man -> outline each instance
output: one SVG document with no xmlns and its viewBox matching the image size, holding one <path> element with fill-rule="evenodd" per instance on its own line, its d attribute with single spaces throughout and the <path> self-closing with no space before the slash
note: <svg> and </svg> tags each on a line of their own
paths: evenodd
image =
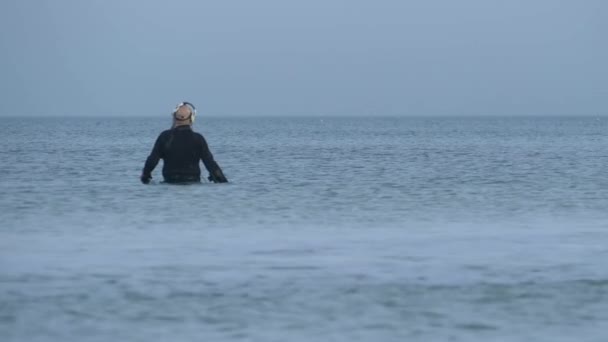
<svg viewBox="0 0 608 342">
<path fill-rule="evenodd" d="M 223 183 L 228 182 L 221 169 L 214 159 L 203 136 L 193 131 L 191 127 L 194 121 L 196 113 L 195 107 L 187 102 L 183 102 L 178 105 L 173 113 L 173 125 L 171 129 L 162 132 L 157 139 L 151 153 L 147 159 L 140 179 L 144 184 L 148 184 L 152 178 L 151 174 L 161 158 L 163 161 L 163 178 L 166 183 L 196 183 L 201 181 L 199 163 L 201 159 L 209 173 L 208 180 L 217 183 Z"/>
</svg>

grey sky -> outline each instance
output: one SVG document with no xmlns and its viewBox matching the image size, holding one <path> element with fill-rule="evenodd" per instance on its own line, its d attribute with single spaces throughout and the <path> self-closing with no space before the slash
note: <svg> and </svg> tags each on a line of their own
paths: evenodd
<svg viewBox="0 0 608 342">
<path fill-rule="evenodd" d="M 183 99 L 197 104 L 201 115 L 217 116 L 240 115 L 583 115 L 608 114 L 608 1 L 596 0 L 469 0 L 421 1 L 274 0 L 222 1 L 175 0 L 1 0 L 0 5 L 0 115 L 164 115 Z"/>
</svg>

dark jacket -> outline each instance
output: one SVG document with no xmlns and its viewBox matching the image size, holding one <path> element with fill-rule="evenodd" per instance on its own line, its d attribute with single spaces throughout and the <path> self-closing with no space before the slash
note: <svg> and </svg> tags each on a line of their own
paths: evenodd
<svg viewBox="0 0 608 342">
<path fill-rule="evenodd" d="M 160 159 L 164 160 L 162 173 L 165 181 L 170 183 L 189 182 L 200 182 L 200 172 L 199 161 L 202 160 L 209 173 L 209 180 L 218 183 L 228 182 L 221 169 L 214 159 L 203 136 L 193 131 L 190 126 L 185 125 L 168 130 L 162 132 L 157 139 L 151 153 L 147 159 L 142 173 L 142 177 L 147 178 L 151 178 L 151 173 L 158 163 Z"/>
</svg>

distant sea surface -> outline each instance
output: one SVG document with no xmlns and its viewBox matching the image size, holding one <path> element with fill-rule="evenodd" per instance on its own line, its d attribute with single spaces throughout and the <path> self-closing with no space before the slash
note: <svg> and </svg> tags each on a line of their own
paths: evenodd
<svg viewBox="0 0 608 342">
<path fill-rule="evenodd" d="M 203 135 L 231 183 L 184 186 L 164 185 L 158 164 L 152 185 L 141 185 L 138 176 L 158 134 L 170 125 L 169 118 L 80 118 L 0 119 L 0 341 L 551 341 L 608 341 L 608 118 L 206 118 L 201 114 L 194 128 Z"/>
</svg>

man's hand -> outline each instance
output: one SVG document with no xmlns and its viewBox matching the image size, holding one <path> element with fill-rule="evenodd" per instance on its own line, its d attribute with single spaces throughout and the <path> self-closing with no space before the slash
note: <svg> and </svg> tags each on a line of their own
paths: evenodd
<svg viewBox="0 0 608 342">
<path fill-rule="evenodd" d="M 144 184 L 149 184 L 151 179 L 152 179 L 152 176 L 150 175 L 142 174 L 140 177 L 141 182 Z"/>
<path fill-rule="evenodd" d="M 227 183 L 228 181 L 221 170 L 220 169 L 216 169 L 214 173 L 210 173 L 208 177 L 208 179 L 210 182 L 219 183 Z"/>
</svg>

